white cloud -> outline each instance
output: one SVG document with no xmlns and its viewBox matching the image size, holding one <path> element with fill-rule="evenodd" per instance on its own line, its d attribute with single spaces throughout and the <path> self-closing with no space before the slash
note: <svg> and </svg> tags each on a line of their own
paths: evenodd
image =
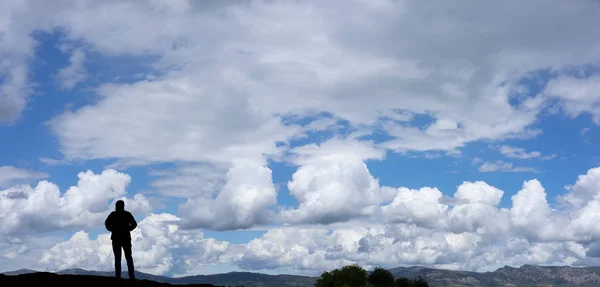
<svg viewBox="0 0 600 287">
<path fill-rule="evenodd" d="M 0 192 L 0 233 L 7 234 L 18 234 L 62 230 L 72 230 L 76 228 L 88 228 L 101 226 L 108 212 L 114 209 L 114 202 L 118 199 L 124 199 L 129 210 L 138 213 L 148 213 L 151 207 L 144 196 L 140 194 L 135 195 L 132 199 L 125 198 L 126 192 L 125 188 L 129 184 L 131 179 L 128 175 L 111 170 L 107 170 L 98 175 L 90 171 L 78 173 L 79 180 L 76 186 L 72 186 L 62 194 L 58 186 L 48 181 L 41 181 L 34 187 L 26 185 L 15 186 Z"/>
<path fill-rule="evenodd" d="M 398 192 L 396 196 L 389 205 L 383 205 L 382 210 L 384 215 L 388 221 L 396 223 L 405 223 L 412 224 L 412 223 L 430 228 L 442 227 L 443 226 L 448 206 L 444 205 L 439 202 L 443 194 L 436 188 L 426 188 L 418 190 L 412 190 L 405 188 L 398 188 Z"/>
<path fill-rule="evenodd" d="M 578 78 L 571 76 L 560 76 L 560 77 L 550 80 L 544 90 L 543 93 L 546 97 L 559 99 L 562 107 L 566 114 L 572 118 L 576 117 L 582 113 L 587 113 L 591 114 L 595 123 L 600 125 L 600 76 L 594 76 L 583 78 Z"/>
<path fill-rule="evenodd" d="M 399 207 L 395 210 L 402 213 L 401 220 L 384 224 L 350 222 L 347 226 L 307 227 L 290 226 L 270 229 L 265 235 L 248 243 L 244 254 L 237 263 L 240 267 L 248 269 L 275 268 L 285 266 L 300 270 L 312 270 L 314 274 L 350 263 L 358 263 L 369 268 L 377 266 L 396 267 L 400 265 L 422 265 L 441 268 L 487 271 L 507 265 L 518 266 L 525 264 L 568 264 L 577 260 L 582 264 L 593 262 L 588 251 L 592 247 L 591 242 L 600 237 L 600 229 L 593 226 L 600 208 L 600 198 L 595 198 L 584 208 L 572 214 L 570 210 L 555 211 L 547 202 L 545 190 L 537 179 L 524 182 L 522 189 L 512 196 L 512 208 L 498 208 L 504 192 L 483 182 L 465 182 L 459 186 L 450 205 L 440 204 L 441 193 L 431 188 L 416 190 L 401 189 L 391 205 L 383 208 Z M 398 203 L 402 200 L 407 203 L 402 209 Z"/>
<path fill-rule="evenodd" d="M 225 172 L 240 165 L 266 167 L 269 159 L 283 159 L 292 139 L 305 136 L 306 132 L 335 127 L 335 123 L 322 120 L 304 126 L 290 125 L 283 119 L 296 117 L 301 119 L 325 113 L 369 134 L 378 128 L 392 138 L 377 146 L 398 152 L 438 150 L 455 154 L 467 143 L 479 140 L 532 137 L 542 132 L 531 127 L 544 103 L 544 97 L 531 97 L 514 104 L 511 93 L 524 90 L 517 80 L 538 69 L 558 69 L 600 59 L 600 50 L 589 35 L 598 32 L 569 20 L 551 3 L 519 4 L 519 13 L 498 3 L 471 4 L 457 10 L 450 4 L 437 5 L 433 10 L 419 3 L 381 2 L 381 6 L 361 1 L 332 3 L 252 2 L 243 4 L 221 1 L 217 4 L 181 2 L 107 2 L 85 1 L 76 6 L 54 8 L 34 26 L 61 27 L 67 42 L 85 42 L 86 48 L 105 56 L 153 56 L 157 60 L 152 63 L 159 76 L 129 83 L 101 83 L 97 90 L 98 98 L 92 103 L 63 113 L 52 119 L 49 125 L 58 138 L 61 152 L 67 160 L 114 159 L 120 164 L 182 163 L 225 166 L 213 177 L 192 179 L 189 175 L 174 179 L 160 179 L 155 182 L 163 192 L 194 198 L 189 202 L 203 202 L 205 190 L 194 191 L 193 186 L 211 185 L 217 178 L 225 178 Z M 578 4 L 568 8 L 584 17 L 596 22 L 595 10 Z M 415 115 L 430 116 L 432 124 L 422 128 L 411 125 Z M 540 25 L 531 25 L 526 12 L 550 10 L 537 20 Z M 484 169 L 519 171 L 532 170 L 496 163 Z M 567 23 L 550 35 L 541 28 L 556 22 Z M 244 226 L 254 221 L 249 214 L 243 222 L 224 226 Z M 217 194 L 215 198 L 227 202 L 233 200 Z M 485 36 L 485 45 L 464 45 L 473 42 L 480 43 Z M 217 193 L 227 190 L 215 186 Z M 587 55 L 584 60 L 573 55 Z M 507 24 L 506 17 L 514 20 Z"/>
<path fill-rule="evenodd" d="M 476 141 L 534 137 L 542 131 L 531 127 L 548 98 L 558 98 L 569 116 L 590 112 L 598 122 L 595 77 L 580 79 L 564 77 L 551 81 L 541 95 L 513 101 L 513 95 L 525 92 L 518 80 L 539 69 L 555 71 L 600 60 L 598 33 L 600 7 L 582 1 L 559 6 L 557 1 L 498 1 L 472 2 L 458 9 L 453 2 L 433 6 L 419 2 L 382 1 L 290 2 L 255 1 L 241 4 L 228 1 L 203 2 L 179 1 L 82 1 L 75 5 L 27 1 L 3 1 L 0 5 L 0 93 L 0 121 L 13 121 L 25 108 L 31 92 L 27 63 L 35 48 L 32 32 L 61 26 L 66 42 L 85 42 L 89 49 L 104 56 L 154 56 L 159 76 L 124 84 L 100 84 L 94 102 L 56 116 L 50 123 L 66 161 L 95 159 L 116 160 L 115 166 L 176 162 L 177 170 L 164 173 L 151 185 L 164 194 L 191 198 L 181 208 L 177 226 L 223 229 L 247 228 L 270 221 L 277 194 L 267 160 L 286 159 L 299 167 L 288 185 L 300 206 L 280 213 L 288 221 L 323 223 L 336 218 L 354 218 L 348 225 L 372 215 L 382 215 L 398 222 L 369 228 L 362 226 L 339 228 L 330 234 L 326 228 L 273 230 L 247 247 L 242 257 L 227 257 L 241 266 L 289 266 L 300 269 L 327 268 L 354 261 L 366 264 L 432 264 L 473 269 L 521 263 L 562 262 L 569 256 L 580 257 L 599 232 L 591 223 L 598 209 L 594 174 L 578 182 L 565 199 L 571 205 L 572 217 L 549 210 L 542 185 L 530 180 L 515 197 L 511 209 L 497 208 L 503 192 L 482 183 L 463 183 L 449 204 L 440 202 L 440 193 L 434 187 L 415 190 L 383 188 L 370 173 L 364 161 L 385 159 L 385 149 L 397 152 L 434 151 L 457 153 L 465 144 Z M 5 233 L 85 227 L 103 218 L 109 201 L 124 195 L 129 178 L 113 171 L 98 175 L 83 173 L 79 184 L 62 195 L 56 185 L 43 181 L 35 187 L 14 187 L 1 193 L 0 230 Z M 55 250 L 74 248 L 91 261 L 49 255 L 47 264 L 105 266 L 105 236 L 92 241 L 86 233 L 79 233 Z M 378 131 L 392 139 L 377 144 L 335 140 L 295 149 L 289 143 L 311 131 L 327 130 L 347 121 L 355 138 Z M 163 272 L 181 265 L 160 250 L 154 250 L 142 259 L 148 271 Z M 535 171 L 505 162 L 481 162 L 480 171 Z M 319 120 L 303 126 L 286 124 L 287 117 L 306 119 L 325 112 L 337 120 Z M 128 206 L 147 211 L 145 200 L 138 194 Z M 421 128 L 410 121 L 418 115 L 430 117 L 431 123 Z M 422 209 L 399 209 L 408 202 L 420 204 Z M 228 249 L 216 243 L 206 243 L 216 250 Z M 517 156 L 533 156 L 524 150 L 511 153 Z M 554 232 L 565 229 L 564 242 Z M 547 224 L 537 234 L 535 223 Z M 74 58 L 74 68 L 85 57 Z M 546 29 L 562 22 L 560 29 Z M 322 197 L 338 200 L 319 202 Z M 543 10 L 534 20 L 529 16 Z M 194 176 L 208 170 L 205 177 Z"/>
<path fill-rule="evenodd" d="M 15 123 L 26 109 L 28 102 L 32 100 L 32 96 L 35 92 L 34 87 L 35 83 L 31 82 L 29 64 L 35 61 L 37 41 L 34 37 L 34 31 L 41 31 L 49 32 L 53 24 L 49 17 L 56 17 L 56 12 L 64 3 L 56 3 L 28 1 L 8 0 L 0 2 L 0 53 L 1 57 L 0 62 L 0 122 Z"/>
<path fill-rule="evenodd" d="M 588 35 L 595 32 L 570 21 L 550 3 L 520 4 L 520 11 L 539 11 L 541 4 L 551 11 L 536 21 L 540 23 L 568 23 L 551 35 L 540 32 L 541 26 L 528 24 L 531 20 L 498 3 L 474 4 L 457 10 L 450 4 L 439 5 L 432 11 L 420 4 L 385 2 L 380 9 L 359 0 L 340 5 L 317 3 L 280 3 L 252 2 L 247 5 L 193 4 L 188 5 L 137 3 L 85 3 L 59 14 L 56 23 L 65 27 L 69 38 L 85 39 L 90 46 L 105 54 L 152 54 L 161 58 L 154 66 L 166 73 L 154 81 L 142 81 L 129 85 L 104 85 L 99 92 L 101 98 L 96 104 L 58 116 L 52 124 L 67 158 L 139 158 L 152 161 L 228 161 L 236 157 L 261 159 L 280 155 L 275 142 L 288 140 L 301 131 L 281 125 L 277 115 L 311 115 L 323 111 L 354 124 L 374 124 L 379 117 L 405 110 L 405 115 L 428 114 L 435 122 L 422 131 L 405 122 L 383 121 L 385 131 L 395 138 L 381 145 L 398 152 L 433 150 L 453 151 L 472 141 L 534 136 L 540 132 L 529 128 L 544 103 L 541 97 L 526 99 L 516 106 L 510 103 L 510 92 L 520 88 L 516 81 L 528 72 L 548 68 L 556 69 L 581 63 L 574 55 L 587 55 L 586 61 L 600 58 L 596 43 Z M 595 20 L 593 9 L 576 4 L 571 10 Z M 471 45 L 465 50 L 464 42 L 478 42 L 483 35 L 488 39 L 485 45 Z M 98 9 L 118 12 L 106 17 L 96 16 Z M 142 97 L 145 101 L 145 110 L 133 109 Z M 432 14 L 445 16 L 452 25 L 441 19 L 422 16 Z M 358 15 L 354 17 L 336 17 L 337 13 Z M 423 31 L 414 34 L 413 26 L 422 26 Z M 511 23 L 504 22 L 510 10 Z M 108 121 L 100 120 L 97 114 L 103 114 Z M 162 134 L 161 140 L 153 139 L 155 134 Z M 562 37 L 570 41 L 556 41 Z"/>
<path fill-rule="evenodd" d="M 281 211 L 285 222 L 301 223 L 326 224 L 343 221 L 358 217 L 376 215 L 378 204 L 391 196 L 389 189 L 380 188 L 378 181 L 370 173 L 364 161 L 368 159 L 382 159 L 384 155 L 383 151 L 374 147 L 372 143 L 352 140 L 332 139 L 319 145 L 311 144 L 291 149 L 291 161 L 301 166 L 292 176 L 292 180 L 288 184 L 289 191 L 297 200 L 299 204 L 298 208 Z"/>
<path fill-rule="evenodd" d="M 63 237 L 37 234 L 32 234 L 30 235 L 14 236 L 4 235 L 0 235 L 0 272 L 17 270 L 20 269 L 32 269 L 44 252 L 56 244 L 62 242 Z"/>
<path fill-rule="evenodd" d="M 72 89 L 80 82 L 84 81 L 87 77 L 84 66 L 84 62 L 86 57 L 85 53 L 80 49 L 75 49 L 69 59 L 69 65 L 59 70 L 56 76 L 62 89 L 68 90 Z"/>
<path fill-rule="evenodd" d="M 543 160 L 553 159 L 556 155 L 552 155 L 542 156 L 541 152 L 537 151 L 533 151 L 529 152 L 522 148 L 514 147 L 506 145 L 502 145 L 503 146 L 497 147 L 497 148 L 503 155 L 509 158 L 518 159 L 528 159 L 539 158 Z"/>
<path fill-rule="evenodd" d="M 181 230 L 176 223 L 181 219 L 171 214 L 152 214 L 139 222 L 138 227 L 132 233 L 132 253 L 136 270 L 159 275 L 175 273 L 183 273 L 188 269 L 194 269 L 201 265 L 218 263 L 228 259 L 227 252 L 235 249 L 230 247 L 230 243 L 217 241 L 211 238 L 206 239 L 202 232 Z M 71 268 L 81 268 L 95 270 L 113 270 L 114 257 L 112 251 L 110 235 L 105 233 L 98 235 L 96 239 L 91 239 L 88 233 L 79 231 L 66 241 L 55 245 L 42 255 L 37 265 L 40 269 L 54 271 Z M 127 270 L 125 265 L 122 270 Z"/>
<path fill-rule="evenodd" d="M 231 264 L 245 270 L 286 269 L 313 275 L 351 263 L 358 263 L 367 268 L 378 266 L 391 267 L 406 265 L 421 265 L 441 268 L 486 271 L 507 265 L 518 266 L 525 264 L 590 264 L 595 262 L 595 243 L 600 237 L 600 229 L 595 226 L 600 209 L 599 188 L 583 206 L 574 205 L 567 209 L 553 209 L 548 202 L 545 190 L 539 181 L 533 179 L 523 183 L 522 189 L 512 196 L 512 204 L 509 208 L 499 207 L 505 192 L 484 182 L 464 182 L 457 189 L 453 197 L 444 204 L 440 199 L 442 194 L 434 187 L 415 190 L 399 188 L 396 197 L 383 213 L 396 221 L 362 221 L 358 217 L 349 222 L 326 225 L 287 225 L 269 228 L 265 234 L 245 244 L 235 244 L 204 237 L 200 231 L 181 229 L 182 218 L 169 214 L 152 214 L 140 221 L 139 228 L 132 233 L 135 260 L 141 271 L 157 274 L 188 274 L 199 271 L 198 266 L 207 267 L 222 264 Z M 91 269 L 112 270 L 112 253 L 108 234 L 102 234 L 92 240 L 87 232 L 82 231 L 74 234 L 69 240 L 55 245 L 44 253 L 36 266 L 51 270 L 77 267 Z M 13 243 L 0 245 L 7 257 L 23 253 L 28 262 L 41 252 L 24 253 L 35 246 L 15 237 L 5 238 Z M 595 186 L 600 180 L 594 176 L 595 168 L 580 178 L 568 194 L 573 198 L 587 198 L 588 194 L 572 191 Z"/>
<path fill-rule="evenodd" d="M 277 228 L 270 230 L 263 236 L 248 243 L 238 264 L 243 268 L 248 269 L 268 269 L 286 266 L 292 266 L 299 270 L 306 269 L 328 269 L 332 266 L 325 257 L 328 252 L 326 248 L 327 236 L 328 230 L 323 228 L 307 229 L 285 228 Z"/>
<path fill-rule="evenodd" d="M 180 166 L 175 170 L 161 170 L 151 171 L 150 175 L 158 177 L 150 183 L 157 193 L 170 196 L 183 197 L 205 196 L 209 197 L 212 196 L 222 188 L 225 183 L 227 169 L 222 166 L 198 165 L 189 164 Z"/>
<path fill-rule="evenodd" d="M 27 58 L 33 55 L 33 41 L 28 34 L 32 28 L 30 24 L 18 23 L 21 25 L 14 25 L 15 21 L 27 14 L 22 4 L 17 1 L 3 1 L 0 5 L 0 25 L 0 55 L 3 55 L 0 61 L 0 122 L 13 121 L 21 114 L 25 107 L 31 92 L 28 88 L 27 83 L 27 76 L 28 70 L 26 62 Z"/>
<path fill-rule="evenodd" d="M 436 267 L 453 265 L 458 269 L 483 271 L 502 266 L 506 263 L 511 265 L 532 264 L 547 262 L 561 262 L 569 253 L 561 243 L 530 243 L 517 238 L 502 238 L 502 245 L 489 245 L 490 237 L 486 238 L 472 233 L 451 233 L 415 227 L 411 225 L 390 225 L 384 229 L 360 227 L 335 230 L 329 234 L 327 229 L 303 229 L 291 228 L 273 229 L 263 236 L 248 243 L 245 252 L 237 263 L 240 267 L 251 270 L 267 268 L 290 267 L 296 270 L 308 270 L 317 275 L 323 270 L 328 270 L 352 263 L 358 263 L 367 268 L 373 268 L 377 266 L 394 267 L 401 265 L 415 265 Z M 414 230 L 412 235 L 397 233 L 401 231 Z M 522 244 L 515 245 L 516 241 Z"/>
<path fill-rule="evenodd" d="M 481 181 L 475 182 L 464 182 L 458 187 L 453 199 L 453 207 L 449 210 L 448 215 L 447 222 L 449 230 L 456 233 L 471 232 L 479 235 L 500 236 L 510 230 L 510 219 L 506 210 L 497 208 L 505 191 L 500 190 Z"/>
<path fill-rule="evenodd" d="M 25 183 L 26 182 L 46 178 L 50 175 L 42 172 L 31 171 L 26 169 L 9 166 L 0 166 L 0 188 L 4 188 L 21 183 Z"/>
<path fill-rule="evenodd" d="M 385 151 L 374 146 L 373 142 L 369 141 L 361 141 L 353 139 L 349 137 L 347 139 L 335 137 L 319 144 L 313 143 L 302 146 L 295 147 L 289 151 L 291 154 L 287 160 L 297 165 L 307 165 L 327 161 L 354 159 L 362 161 L 367 160 L 383 160 L 385 157 Z"/>
<path fill-rule="evenodd" d="M 513 205 L 510 211 L 512 222 L 516 229 L 523 228 L 525 229 L 519 232 L 524 235 L 530 240 L 533 238 L 543 241 L 566 237 L 569 235 L 561 234 L 568 223 L 563 216 L 552 210 L 547 202 L 545 190 L 539 181 L 535 180 L 525 181 L 522 190 L 512 197 Z"/>
<path fill-rule="evenodd" d="M 338 119 L 331 118 L 327 117 L 324 117 L 316 119 L 315 120 L 304 126 L 303 125 L 303 130 L 307 132 L 329 131 L 330 131 L 340 126 L 339 121 Z"/>
<path fill-rule="evenodd" d="M 558 198 L 559 199 L 574 208 L 581 208 L 587 203 L 593 200 L 597 200 L 599 195 L 600 187 L 600 168 L 596 167 L 598 168 L 593 168 L 587 171 L 587 173 L 583 175 L 579 175 L 577 180 L 575 184 L 566 186 L 568 193 Z"/>
<path fill-rule="evenodd" d="M 289 193 L 298 199 L 299 205 L 298 209 L 284 211 L 283 216 L 287 222 L 328 223 L 348 220 L 354 217 L 366 216 L 374 213 L 379 202 L 380 192 L 378 181 L 371 176 L 365 163 L 359 160 L 351 159 L 340 159 L 333 161 L 325 161 L 301 166 L 292 176 L 293 180 L 288 183 Z"/>
<path fill-rule="evenodd" d="M 536 172 L 538 171 L 534 168 L 530 167 L 514 167 L 512 163 L 506 162 L 499 160 L 498 161 L 492 162 L 485 162 L 479 166 L 478 171 L 483 172 Z"/>
<path fill-rule="evenodd" d="M 454 196 L 457 199 L 471 203 L 482 203 L 491 205 L 495 206 L 499 204 L 501 199 L 503 195 L 503 191 L 488 185 L 485 182 L 479 181 L 474 183 L 466 182 L 459 186 Z"/>
<path fill-rule="evenodd" d="M 219 164 L 231 164 L 235 161 L 254 161 L 260 164 L 265 161 L 263 154 L 274 156 L 281 153 L 275 142 L 288 140 L 298 129 L 294 127 L 284 127 L 278 118 L 269 116 L 251 105 L 252 99 L 236 94 L 223 94 L 215 84 L 219 79 L 232 80 L 235 75 L 217 74 L 200 87 L 197 78 L 190 75 L 161 80 L 140 82 L 129 85 L 108 85 L 101 88 L 100 94 L 104 95 L 103 103 L 93 108 L 66 113 L 52 121 L 52 127 L 65 139 L 71 139 L 62 143 L 62 149 L 67 158 L 120 158 L 141 159 L 151 162 L 168 162 L 172 161 L 193 162 L 209 162 Z M 145 98 L 144 109 L 131 109 L 137 105 L 140 98 Z M 93 115 L 113 113 L 113 115 L 100 118 Z M 156 127 L 163 127 L 166 129 L 158 132 Z M 104 131 L 102 137 L 97 134 L 100 130 Z M 161 135 L 159 140 L 155 138 L 157 134 Z"/>
<path fill-rule="evenodd" d="M 274 186 L 272 180 L 271 170 L 266 167 L 252 165 L 234 166 L 227 172 L 225 184 L 214 199 L 211 195 L 202 195 L 188 199 L 180 208 L 182 219 L 181 225 L 187 228 L 208 228 L 217 230 L 240 229 L 247 229 L 256 224 L 270 223 L 273 219 L 274 212 L 268 209 L 277 204 L 277 191 Z"/>
</svg>

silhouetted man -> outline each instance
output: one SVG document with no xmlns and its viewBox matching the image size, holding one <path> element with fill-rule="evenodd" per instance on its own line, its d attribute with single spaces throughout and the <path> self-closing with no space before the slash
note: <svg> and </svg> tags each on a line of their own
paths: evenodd
<svg viewBox="0 0 600 287">
<path fill-rule="evenodd" d="M 134 269 L 134 265 L 132 255 L 130 231 L 134 230 L 137 226 L 137 223 L 132 214 L 124 209 L 124 203 L 121 199 L 116 202 L 116 210 L 112 212 L 106 219 L 105 224 L 106 229 L 112 233 L 111 236 L 113 251 L 115 259 L 115 274 L 117 278 L 121 279 L 121 248 L 123 249 L 127 263 L 129 277 L 131 280 L 135 280 Z"/>
</svg>

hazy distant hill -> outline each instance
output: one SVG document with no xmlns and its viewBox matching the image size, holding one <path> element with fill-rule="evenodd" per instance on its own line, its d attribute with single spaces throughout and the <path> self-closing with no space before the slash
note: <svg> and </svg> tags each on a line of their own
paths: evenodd
<svg viewBox="0 0 600 287">
<path fill-rule="evenodd" d="M 415 278 L 420 275 L 433 286 L 460 286 L 505 287 L 509 286 L 520 287 L 537 287 L 541 286 L 564 287 L 579 286 L 583 287 L 600 286 L 600 267 L 588 267 L 580 268 L 564 266 L 546 266 L 524 265 L 518 268 L 506 266 L 491 272 L 478 273 L 476 272 L 443 270 L 419 267 L 397 268 L 389 269 L 395 277 L 402 276 L 400 277 Z"/>
<path fill-rule="evenodd" d="M 600 286 L 600 267 L 590 267 L 580 268 L 561 266 L 545 266 L 526 265 L 516 268 L 506 266 L 495 271 L 482 273 L 465 271 L 457 271 L 434 269 L 422 267 L 402 267 L 389 269 L 395 277 L 403 277 L 413 279 L 420 276 L 429 282 L 431 286 L 470 286 L 493 287 L 538 287 L 542 286 L 549 287 L 572 287 L 576 286 L 583 287 Z M 208 275 L 200 275 L 175 278 L 160 276 L 137 272 L 137 278 L 172 284 L 194 284 L 205 283 L 229 286 L 243 285 L 247 287 L 310 287 L 314 286 L 315 277 L 288 275 L 268 275 L 259 273 L 243 272 L 236 272 Z M 56 272 L 60 274 L 70 274 L 104 276 L 113 277 L 113 272 L 88 271 L 81 269 L 70 269 Z M 10 272 L 4 274 L 18 274 L 34 272 L 36 271 L 24 269 Z M 128 278 L 124 272 L 123 277 Z"/>
<path fill-rule="evenodd" d="M 125 286 L 148 287 L 168 287 L 173 285 L 146 280 L 137 280 L 134 282 L 127 280 L 116 281 L 116 279 L 102 276 L 56 274 L 44 272 L 37 272 L 35 273 L 27 273 L 9 276 L 0 274 L 0 286 L 7 287 L 11 287 L 15 286 L 19 287 L 28 286 L 35 287 L 39 286 L 50 287 L 70 287 L 93 286 L 101 286 L 105 287 L 112 286 Z M 188 285 L 180 285 L 178 286 L 193 287 L 215 287 L 217 286 L 206 284 L 190 284 Z"/>
<path fill-rule="evenodd" d="M 34 270 L 28 269 L 18 269 L 20 270 L 11 271 L 3 273 L 5 275 L 9 275 L 9 276 L 25 274 L 39 272 Z"/>
<path fill-rule="evenodd" d="M 270 275 L 258 273 L 244 272 L 233 272 L 220 274 L 206 275 L 199 275 L 176 278 L 154 275 L 136 271 L 136 278 L 172 284 L 198 284 L 207 283 L 215 285 L 236 286 L 242 285 L 245 287 L 298 287 L 314 287 L 315 277 L 289 275 Z M 111 277 L 114 276 L 114 272 L 93 271 L 76 268 L 77 269 L 69 269 L 56 272 L 58 274 L 86 275 Z M 122 278 L 129 278 L 125 270 L 122 274 Z"/>
<path fill-rule="evenodd" d="M 207 282 L 216 285 L 242 285 L 246 287 L 260 286 L 269 287 L 286 287 L 290 286 L 299 287 L 313 287 L 316 279 L 315 277 L 288 275 L 270 275 L 258 273 L 244 272 L 232 272 L 230 273 L 207 275 L 200 275 L 178 278 L 172 283 L 188 284 L 200 282 Z"/>
<path fill-rule="evenodd" d="M 77 268 L 73 269 L 66 269 L 55 273 L 59 274 L 82 275 L 96 276 L 113 277 L 115 272 L 98 271 L 88 270 Z M 174 284 L 179 284 L 178 282 L 174 282 L 175 278 L 168 277 L 149 274 L 137 271 L 135 273 L 137 279 L 152 280 L 153 281 Z M 128 278 L 128 275 L 126 271 L 123 271 L 121 277 L 124 278 Z M 207 283 L 206 281 L 204 282 L 195 282 L 198 283 Z M 191 284 L 189 283 L 183 283 L 186 284 Z"/>
</svg>

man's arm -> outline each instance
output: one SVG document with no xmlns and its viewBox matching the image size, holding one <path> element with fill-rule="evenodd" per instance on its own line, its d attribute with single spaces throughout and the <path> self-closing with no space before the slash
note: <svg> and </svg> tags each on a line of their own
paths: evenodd
<svg viewBox="0 0 600 287">
<path fill-rule="evenodd" d="M 130 231 L 132 231 L 137 227 L 137 223 L 135 219 L 131 213 L 130 214 L 130 221 L 129 223 L 130 227 Z"/>
<path fill-rule="evenodd" d="M 113 224 L 112 215 L 113 215 L 112 213 L 110 214 L 109 215 L 105 221 L 105 227 L 107 230 L 112 232 L 113 230 Z"/>
</svg>

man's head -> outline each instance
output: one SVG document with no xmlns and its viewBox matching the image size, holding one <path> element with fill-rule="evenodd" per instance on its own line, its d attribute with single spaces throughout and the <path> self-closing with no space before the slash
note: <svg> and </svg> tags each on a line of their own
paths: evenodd
<svg viewBox="0 0 600 287">
<path fill-rule="evenodd" d="M 116 210 L 119 211 L 124 211 L 124 205 L 125 205 L 123 200 L 118 200 L 116 203 Z"/>
</svg>

